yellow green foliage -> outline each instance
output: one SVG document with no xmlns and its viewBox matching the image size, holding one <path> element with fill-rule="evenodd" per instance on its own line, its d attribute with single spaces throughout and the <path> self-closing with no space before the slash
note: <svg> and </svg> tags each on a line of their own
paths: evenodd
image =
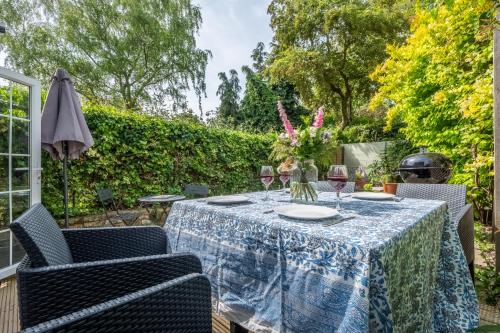
<svg viewBox="0 0 500 333">
<path fill-rule="evenodd" d="M 380 84 L 379 90 L 371 100 L 370 105 L 371 109 L 383 107 L 387 108 L 386 129 L 390 129 L 395 123 L 404 122 L 402 133 L 415 145 L 426 146 L 433 151 L 441 152 L 451 157 L 455 165 L 453 182 L 470 184 L 476 208 L 483 208 L 491 204 L 490 184 L 492 180 L 491 173 L 493 148 L 492 135 L 493 128 L 492 115 L 493 102 L 492 91 L 492 30 L 494 15 L 494 4 L 492 0 L 457 0 L 449 1 L 431 10 L 418 8 L 411 26 L 411 34 L 402 46 L 388 46 L 389 58 L 371 74 L 371 78 Z"/>
</svg>

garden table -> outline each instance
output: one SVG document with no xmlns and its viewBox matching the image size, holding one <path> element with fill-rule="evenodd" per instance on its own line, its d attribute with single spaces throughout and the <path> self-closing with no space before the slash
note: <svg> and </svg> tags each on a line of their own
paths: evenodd
<svg viewBox="0 0 500 333">
<path fill-rule="evenodd" d="M 170 204 L 177 201 L 184 200 L 186 197 L 182 195 L 160 194 L 158 195 L 151 195 L 139 198 L 138 200 L 140 207 L 144 207 L 148 213 L 148 214 L 153 221 L 155 219 L 150 208 L 155 205 L 159 205 L 162 210 L 159 217 L 156 218 L 159 223 L 163 216 L 168 216 L 167 210 Z M 156 216 L 156 209 L 153 211 L 155 212 L 154 216 Z"/>
<path fill-rule="evenodd" d="M 385 202 L 365 201 L 350 198 L 342 199 L 343 214 L 355 214 L 355 218 L 329 226 L 316 223 L 288 220 L 269 210 L 286 204 L 284 192 L 270 192 L 271 201 L 261 201 L 265 194 L 259 192 L 246 194 L 252 200 L 249 204 L 230 206 L 215 206 L 199 200 L 178 201 L 173 205 L 165 226 L 173 252 L 192 252 L 200 257 L 204 270 L 212 284 L 214 310 L 228 319 L 256 332 L 445 332 L 457 332 L 479 325 L 477 299 L 457 233 L 448 216 L 446 202 L 405 198 L 402 202 L 389 201 Z M 334 206 L 335 193 L 319 193 L 318 205 Z"/>
</svg>

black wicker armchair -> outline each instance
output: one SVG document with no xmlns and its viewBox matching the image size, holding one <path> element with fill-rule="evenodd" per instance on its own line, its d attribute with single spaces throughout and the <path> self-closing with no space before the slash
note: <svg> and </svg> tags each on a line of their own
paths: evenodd
<svg viewBox="0 0 500 333">
<path fill-rule="evenodd" d="M 17 268 L 18 290 L 21 328 L 26 328 L 76 313 L 83 309 L 89 309 L 99 304 L 105 304 L 104 309 L 109 309 L 110 313 L 114 313 L 116 304 L 124 304 L 124 299 L 141 290 L 147 294 L 153 288 L 152 294 L 167 292 L 158 290 L 164 283 L 194 273 L 201 274 L 201 264 L 198 258 L 190 254 L 168 254 L 168 242 L 164 230 L 159 227 L 138 227 L 61 230 L 47 210 L 40 204 L 36 204 L 9 226 L 26 251 L 27 255 Z M 184 332 L 197 323 L 181 321 L 182 317 L 177 322 L 179 330 L 151 330 L 157 332 Z M 201 303 L 210 304 L 210 287 L 203 284 L 204 291 L 199 293 Z M 184 302 L 182 288 L 174 292 L 172 286 L 168 285 L 168 290 L 176 295 L 175 302 Z M 210 321 L 210 305 L 204 313 L 204 320 Z M 112 332 L 112 330 L 95 330 L 94 332 Z M 146 313 L 136 315 L 147 319 Z M 153 301 L 149 306 L 156 306 Z M 164 303 L 157 303 L 162 308 Z M 140 300 L 142 294 L 137 294 Z M 200 328 L 199 332 L 206 331 Z"/>
<path fill-rule="evenodd" d="M 54 333 L 125 332 L 169 332 L 196 333 L 211 332 L 211 322 L 210 283 L 205 276 L 198 274 L 191 274 L 108 301 L 40 324 L 22 331 L 21 333 Z"/>
</svg>

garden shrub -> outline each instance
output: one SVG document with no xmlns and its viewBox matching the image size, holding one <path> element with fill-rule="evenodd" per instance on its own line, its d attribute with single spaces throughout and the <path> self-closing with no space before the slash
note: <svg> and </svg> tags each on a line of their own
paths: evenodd
<svg viewBox="0 0 500 333">
<path fill-rule="evenodd" d="M 491 215 L 493 200 L 493 84 L 492 76 L 493 68 L 493 43 L 492 32 L 495 25 L 495 0 L 458 0 L 443 2 L 431 9 L 418 7 L 411 25 L 411 34 L 404 44 L 387 46 L 389 58 L 370 75 L 379 85 L 378 91 L 372 99 L 370 105 L 372 109 L 387 108 L 387 129 L 392 128 L 394 123 L 403 122 L 402 134 L 414 145 L 428 147 L 429 151 L 439 152 L 449 156 L 454 165 L 452 183 L 467 184 L 476 215 L 483 224 L 491 224 Z"/>
<path fill-rule="evenodd" d="M 79 159 L 69 162 L 70 215 L 76 215 L 94 212 L 99 206 L 96 196 L 96 190 L 101 187 L 108 187 L 112 189 L 121 207 L 131 207 L 137 205 L 137 199 L 145 195 L 159 193 L 181 193 L 185 183 L 201 183 L 209 186 L 211 194 L 224 194 L 261 189 L 261 185 L 256 176 L 261 165 L 268 163 L 268 156 L 271 144 L 274 139 L 273 135 L 256 135 L 233 130 L 212 128 L 188 119 L 178 119 L 168 120 L 158 117 L 128 113 L 108 107 L 89 105 L 84 107 L 85 116 L 95 142 L 94 146 Z M 48 154 L 43 153 L 42 201 L 55 216 L 61 216 L 63 212 L 62 177 L 62 163 L 51 159 Z"/>
</svg>

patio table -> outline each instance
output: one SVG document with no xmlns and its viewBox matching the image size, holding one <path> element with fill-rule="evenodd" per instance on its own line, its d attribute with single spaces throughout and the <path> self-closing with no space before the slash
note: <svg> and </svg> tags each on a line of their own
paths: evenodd
<svg viewBox="0 0 500 333">
<path fill-rule="evenodd" d="M 148 214 L 152 219 L 152 211 L 149 209 L 155 206 L 153 205 L 159 205 L 162 210 L 162 212 L 156 220 L 161 221 L 163 216 L 168 216 L 167 210 L 170 204 L 177 201 L 184 200 L 186 197 L 182 195 L 158 194 L 160 195 L 151 195 L 139 198 L 138 200 L 140 207 L 144 207 L 148 213 Z M 156 214 L 156 208 L 155 211 Z"/>
<path fill-rule="evenodd" d="M 284 192 L 270 192 L 271 201 L 261 201 L 265 193 L 246 193 L 252 203 L 233 206 L 215 206 L 199 200 L 175 202 L 165 225 L 173 252 L 191 251 L 202 259 L 203 268 L 212 284 L 214 310 L 228 319 L 256 332 L 457 332 L 477 326 L 479 322 L 477 299 L 457 233 L 448 216 L 446 203 L 441 201 L 406 199 L 400 202 L 364 201 L 351 198 L 342 199 L 342 215 L 356 214 L 355 218 L 330 226 L 281 218 L 269 209 L 286 204 Z M 317 205 L 334 206 L 335 193 L 320 193 Z"/>
</svg>

